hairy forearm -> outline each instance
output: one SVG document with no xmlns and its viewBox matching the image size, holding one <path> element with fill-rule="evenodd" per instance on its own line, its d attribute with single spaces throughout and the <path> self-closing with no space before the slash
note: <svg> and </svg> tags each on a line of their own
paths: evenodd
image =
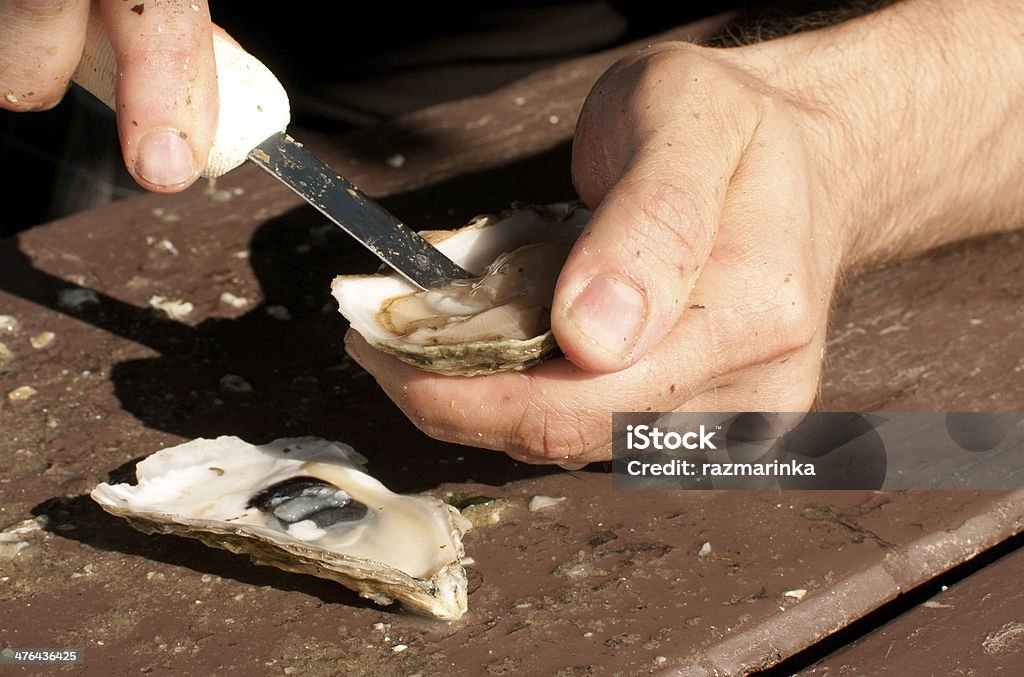
<svg viewBox="0 0 1024 677">
<path fill-rule="evenodd" d="M 923 250 L 953 240 L 1024 225 L 1024 2 L 1009 0 L 904 0 L 877 12 L 832 27 L 732 50 L 744 63 L 757 69 L 807 113 L 806 132 L 819 153 L 819 171 L 825 175 L 844 243 L 847 264 L 855 266 Z"/>
</svg>

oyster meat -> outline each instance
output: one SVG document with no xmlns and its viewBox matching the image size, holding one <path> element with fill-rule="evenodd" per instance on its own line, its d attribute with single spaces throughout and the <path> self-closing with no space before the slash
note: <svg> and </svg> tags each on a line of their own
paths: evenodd
<svg viewBox="0 0 1024 677">
<path fill-rule="evenodd" d="M 458 264 L 480 277 L 423 292 L 397 274 L 353 275 L 338 276 L 331 289 L 350 325 L 373 346 L 421 369 L 446 374 L 468 376 L 528 368 L 549 356 L 557 349 L 550 327 L 551 300 L 561 266 L 591 213 L 578 203 L 562 203 L 543 206 L 517 206 L 499 215 L 479 217 L 461 229 L 450 231 L 427 231 L 420 233 Z"/>
<path fill-rule="evenodd" d="M 170 533 L 199 539 L 209 545 L 248 555 L 256 562 L 334 580 L 383 605 L 398 600 L 411 610 L 449 620 L 460 618 L 467 608 L 467 578 L 461 562 L 465 552 L 460 538 L 470 525 L 456 509 L 432 497 L 394 494 L 362 469 L 366 459 L 344 444 L 309 438 L 281 439 L 259 447 L 226 435 L 213 440 L 200 439 L 157 452 L 136 465 L 137 485 L 101 483 L 90 494 L 106 511 L 128 519 L 133 526 L 147 533 Z"/>
</svg>

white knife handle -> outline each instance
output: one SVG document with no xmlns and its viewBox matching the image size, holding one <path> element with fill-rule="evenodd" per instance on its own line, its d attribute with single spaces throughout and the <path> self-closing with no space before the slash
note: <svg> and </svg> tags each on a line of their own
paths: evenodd
<svg viewBox="0 0 1024 677">
<path fill-rule="evenodd" d="M 273 74 L 264 64 L 229 40 L 215 34 L 213 39 L 216 64 L 219 100 L 219 113 L 216 131 L 203 176 L 217 177 L 242 164 L 251 150 L 271 135 L 284 130 L 290 121 L 289 102 L 285 90 Z M 114 94 L 117 72 L 116 61 L 97 7 L 93 2 L 83 55 L 71 79 L 116 111 Z"/>
</svg>

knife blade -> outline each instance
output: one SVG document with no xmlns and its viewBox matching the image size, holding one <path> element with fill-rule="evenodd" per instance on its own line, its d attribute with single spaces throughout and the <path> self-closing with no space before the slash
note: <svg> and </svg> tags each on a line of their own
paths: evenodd
<svg viewBox="0 0 1024 677">
<path fill-rule="evenodd" d="M 414 285 L 423 289 L 436 288 L 455 280 L 473 277 L 463 269 L 317 158 L 284 132 L 290 117 L 288 97 L 281 84 L 266 66 L 235 43 L 215 33 L 213 38 L 220 106 L 216 132 L 203 175 L 211 178 L 222 175 L 249 159 L 278 179 L 365 246 Z M 97 3 L 92 3 L 82 57 L 72 79 L 113 110 L 115 105 L 116 58 L 107 37 Z"/>
<path fill-rule="evenodd" d="M 312 154 L 286 133 L 280 132 L 271 136 L 249 152 L 248 158 L 291 189 L 319 211 L 366 247 L 394 270 L 421 289 L 437 288 L 459 279 L 465 279 L 472 276 L 419 235 Z"/>
</svg>

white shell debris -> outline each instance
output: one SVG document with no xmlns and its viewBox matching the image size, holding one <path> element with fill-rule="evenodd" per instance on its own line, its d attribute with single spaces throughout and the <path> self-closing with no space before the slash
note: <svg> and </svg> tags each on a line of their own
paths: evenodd
<svg viewBox="0 0 1024 677">
<path fill-rule="evenodd" d="M 550 307 L 555 283 L 564 260 L 590 215 L 579 203 L 561 203 L 543 206 L 515 206 L 503 214 L 479 217 L 457 231 L 426 231 L 422 235 L 463 268 L 481 277 L 455 282 L 443 288 L 420 291 L 397 274 L 349 275 L 336 277 L 331 287 L 341 312 L 371 345 L 423 370 L 446 374 L 469 376 L 529 368 L 553 354 L 557 347 L 550 329 Z"/>
<path fill-rule="evenodd" d="M 180 252 L 176 247 L 169 239 L 163 239 L 156 243 L 156 247 L 174 256 L 178 256 Z"/>
<path fill-rule="evenodd" d="M 929 608 L 954 608 L 954 605 L 948 604 L 943 603 L 936 600 L 927 600 L 921 604 L 922 607 Z"/>
<path fill-rule="evenodd" d="M 697 553 L 698 557 L 703 558 L 709 556 L 711 553 L 711 542 L 704 542 Z"/>
<path fill-rule="evenodd" d="M 169 212 L 164 208 L 159 207 L 151 209 L 151 214 L 166 223 L 171 223 L 180 221 L 182 217 L 178 214 L 173 212 Z M 146 237 L 147 244 L 153 245 L 156 242 L 156 238 L 151 236 Z M 171 253 L 177 255 L 176 247 Z"/>
<path fill-rule="evenodd" d="M 13 316 L 0 314 L 0 333 L 6 333 L 13 334 L 18 332 L 20 328 L 20 322 Z"/>
<path fill-rule="evenodd" d="M 250 302 L 247 298 L 236 295 L 230 292 L 223 292 L 219 298 L 220 302 L 231 307 L 240 309 L 246 307 Z"/>
<path fill-rule="evenodd" d="M 11 390 L 7 395 L 8 400 L 14 403 L 26 401 L 34 396 L 39 392 L 33 387 L 28 385 L 24 385 Z"/>
<path fill-rule="evenodd" d="M 805 595 L 806 595 L 807 591 L 806 589 L 794 589 L 792 590 L 786 591 L 783 593 L 785 597 L 794 599 L 798 601 L 802 600 Z"/>
<path fill-rule="evenodd" d="M 151 236 L 147 236 L 146 241 L 148 245 L 160 250 L 164 251 L 174 256 L 178 256 L 180 252 L 170 240 L 165 238 L 159 240 L 155 237 Z M 164 217 L 163 210 L 160 210 L 161 217 Z"/>
<path fill-rule="evenodd" d="M 46 517 L 36 517 L 23 520 L 7 527 L 0 531 L 0 559 L 10 559 L 15 557 L 31 545 L 28 539 L 33 534 L 42 530 L 47 522 Z"/>
<path fill-rule="evenodd" d="M 381 605 L 398 599 L 412 610 L 449 620 L 460 618 L 467 608 L 467 579 L 460 561 L 464 554 L 461 536 L 470 527 L 455 509 L 432 497 L 393 494 L 363 470 L 364 458 L 347 445 L 310 438 L 282 439 L 258 446 L 227 436 L 212 440 L 201 439 L 159 451 L 136 465 L 138 485 L 98 485 L 91 495 L 106 511 L 128 519 L 133 526 L 147 533 L 169 533 L 196 538 L 210 545 L 249 555 L 254 561 L 339 582 Z"/>
<path fill-rule="evenodd" d="M 194 309 L 194 305 L 190 302 L 185 301 L 178 299 L 170 299 L 166 297 L 158 295 L 154 295 L 149 300 L 150 306 L 163 312 L 170 318 L 176 320 L 181 320 L 188 316 Z"/>
<path fill-rule="evenodd" d="M 557 505 L 566 500 L 566 497 L 555 497 L 540 495 L 536 495 L 531 498 L 528 505 L 528 509 L 533 512 L 547 509 Z"/>
<path fill-rule="evenodd" d="M 216 185 L 216 177 L 209 177 L 206 188 L 203 194 L 214 202 L 229 202 L 237 196 L 244 194 L 244 189 L 240 188 L 226 189 L 219 189 Z"/>
<path fill-rule="evenodd" d="M 49 331 L 44 331 L 33 336 L 29 339 L 31 346 L 36 349 L 43 349 L 49 346 L 56 337 L 56 333 Z"/>
<path fill-rule="evenodd" d="M 30 545 L 28 541 L 9 541 L 0 539 L 0 559 L 12 559 L 17 556 Z"/>
</svg>

